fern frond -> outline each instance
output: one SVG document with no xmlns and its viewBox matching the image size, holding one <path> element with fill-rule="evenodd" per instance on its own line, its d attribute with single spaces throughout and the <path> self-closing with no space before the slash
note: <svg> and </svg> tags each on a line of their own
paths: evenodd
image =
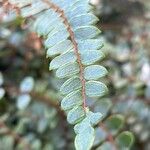
<svg viewBox="0 0 150 150">
<path fill-rule="evenodd" d="M 88 0 L 30 0 L 26 1 L 10 0 L 10 2 L 22 8 L 21 13 L 23 17 L 27 17 L 35 15 L 37 19 L 34 24 L 34 28 L 37 33 L 45 38 L 45 42 L 44 44 L 47 49 L 47 57 L 50 57 L 54 59 L 50 62 L 49 70 L 56 70 L 56 76 L 59 78 L 63 78 L 67 80 L 64 83 L 60 88 L 60 90 L 64 97 L 61 103 L 62 109 L 67 113 L 67 119 L 69 123 L 75 125 L 74 130 L 77 135 L 75 139 L 75 146 L 77 150 L 88 150 L 92 147 L 94 139 L 94 126 L 103 118 L 101 113 L 92 113 L 87 105 L 87 97 L 94 98 L 103 96 L 107 92 L 107 88 L 104 84 L 99 81 L 99 79 L 107 74 L 107 72 L 105 68 L 99 65 L 95 65 L 96 62 L 100 61 L 104 58 L 104 54 L 100 49 L 103 45 L 98 37 L 101 32 L 98 28 L 95 27 L 95 24 L 98 20 L 96 16 L 92 14 L 92 6 L 88 4 Z M 32 6 L 28 6 L 29 3 Z"/>
</svg>

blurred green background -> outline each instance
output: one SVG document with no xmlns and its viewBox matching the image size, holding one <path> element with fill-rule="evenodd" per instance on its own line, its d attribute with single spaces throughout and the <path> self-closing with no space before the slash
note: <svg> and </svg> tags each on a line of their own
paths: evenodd
<svg viewBox="0 0 150 150">
<path fill-rule="evenodd" d="M 49 60 L 45 58 L 46 54 L 42 44 L 43 41 L 33 32 L 28 28 L 30 25 L 30 19 L 26 20 L 19 17 L 15 20 L 12 14 L 6 14 L 1 2 L 0 13 L 0 150 L 34 149 L 35 150 L 74 150 L 73 141 L 75 136 L 72 127 L 66 122 L 66 117 L 60 108 L 59 103 L 61 96 L 58 90 L 63 81 L 57 80 L 54 76 L 53 72 L 48 71 Z M 149 107 L 150 103 L 150 0 L 91 0 L 91 2 L 95 7 L 95 13 L 100 19 L 97 25 L 100 29 L 102 31 L 101 38 L 104 44 L 103 50 L 106 56 L 106 57 L 102 63 L 107 69 L 109 73 L 105 80 L 106 83 L 109 89 L 109 94 L 98 103 L 90 104 L 94 110 L 99 110 L 106 113 L 106 118 L 114 114 L 120 114 L 124 116 L 124 123 L 119 132 L 126 130 L 132 131 L 135 137 L 134 144 L 131 149 L 136 150 L 150 150 L 150 111 Z M 97 134 L 95 144 L 93 148 L 94 150 L 100 144 L 104 142 L 99 136 L 103 132 L 97 130 Z M 113 144 L 113 142 L 108 138 L 107 140 Z"/>
</svg>

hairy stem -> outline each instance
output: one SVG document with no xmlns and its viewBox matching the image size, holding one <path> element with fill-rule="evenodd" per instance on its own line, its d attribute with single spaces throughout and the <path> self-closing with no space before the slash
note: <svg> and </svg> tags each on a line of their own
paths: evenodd
<svg viewBox="0 0 150 150">
<path fill-rule="evenodd" d="M 68 20 L 66 16 L 65 15 L 64 11 L 58 6 L 51 2 L 47 0 L 41 0 L 44 2 L 48 4 L 48 6 L 56 12 L 60 14 L 60 16 L 63 20 L 63 22 L 67 28 L 67 32 L 68 31 L 70 35 L 71 41 L 73 43 L 75 55 L 76 55 L 78 64 L 79 64 L 80 74 L 80 79 L 82 86 L 82 91 L 83 107 L 86 112 L 86 100 L 85 85 L 84 70 L 81 60 L 81 56 L 80 56 L 77 42 L 76 42 L 74 33 Z"/>
</svg>

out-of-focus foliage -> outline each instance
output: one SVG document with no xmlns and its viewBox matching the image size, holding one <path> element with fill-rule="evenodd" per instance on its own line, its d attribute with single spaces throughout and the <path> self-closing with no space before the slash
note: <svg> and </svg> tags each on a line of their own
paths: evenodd
<svg viewBox="0 0 150 150">
<path fill-rule="evenodd" d="M 107 44 L 105 48 L 108 53 L 109 62 L 107 61 L 106 65 L 110 74 L 109 75 L 109 81 L 111 92 L 110 98 L 113 100 L 114 106 L 112 112 L 116 113 L 120 113 L 124 115 L 126 119 L 126 127 L 135 134 L 135 143 L 133 149 L 142 149 L 146 150 L 149 149 L 150 143 L 149 144 L 150 132 L 149 134 L 150 126 L 150 118 L 149 120 L 150 112 L 150 107 L 149 109 L 150 101 L 150 46 L 149 42 L 150 38 L 150 2 L 146 0 L 144 1 L 128 1 L 116 0 L 115 2 L 110 0 L 103 0 L 98 8 L 100 13 L 103 17 L 99 24 L 103 26 L 104 33 L 104 37 L 108 44 Z"/>
<path fill-rule="evenodd" d="M 130 147 L 134 141 L 133 150 L 148 150 L 150 146 L 149 142 L 150 134 L 150 121 L 149 117 L 150 113 L 149 107 L 150 101 L 150 21 L 150 4 L 149 0 L 99 0 L 98 2 L 94 1 L 97 9 L 95 13 L 101 18 L 98 24 L 103 32 L 102 40 L 106 43 L 103 50 L 106 54 L 107 58 L 103 61 L 103 65 L 107 68 L 109 73 L 106 82 L 109 86 L 109 94 L 107 97 L 95 102 L 88 101 L 94 111 L 99 111 L 105 115 L 103 123 L 96 127 L 96 136 L 93 148 L 99 150 L 116 149 L 120 150 L 120 146 Z M 71 127 L 67 124 L 65 114 L 60 110 L 59 103 L 61 96 L 58 90 L 62 83 L 54 77 L 53 73 L 48 71 L 48 60 L 45 59 L 45 51 L 42 46 L 41 41 L 36 35 L 27 29 L 30 23 L 21 18 L 14 19 L 11 13 L 9 17 L 3 16 L 3 21 L 0 26 L 0 113 L 0 150 L 22 149 L 49 150 L 69 149 L 70 150 L 74 149 L 73 141 L 75 136 Z M 129 132 L 124 130 L 133 131 L 135 139 Z"/>
</svg>

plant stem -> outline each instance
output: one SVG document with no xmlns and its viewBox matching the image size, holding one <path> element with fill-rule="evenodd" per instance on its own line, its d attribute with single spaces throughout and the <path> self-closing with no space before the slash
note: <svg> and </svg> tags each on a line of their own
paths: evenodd
<svg viewBox="0 0 150 150">
<path fill-rule="evenodd" d="M 69 32 L 72 43 L 74 47 L 74 51 L 77 58 L 77 61 L 79 65 L 80 73 L 80 79 L 82 86 L 82 92 L 83 106 L 85 113 L 86 111 L 86 100 L 85 85 L 84 70 L 81 60 L 81 56 L 80 56 L 77 42 L 76 42 L 74 33 L 68 20 L 66 16 L 65 15 L 64 11 L 58 6 L 51 2 L 47 0 L 41 0 L 44 2 L 48 4 L 50 8 L 51 8 L 56 12 L 60 14 L 60 16 L 63 20 L 64 25 L 67 27 L 67 31 Z"/>
</svg>

